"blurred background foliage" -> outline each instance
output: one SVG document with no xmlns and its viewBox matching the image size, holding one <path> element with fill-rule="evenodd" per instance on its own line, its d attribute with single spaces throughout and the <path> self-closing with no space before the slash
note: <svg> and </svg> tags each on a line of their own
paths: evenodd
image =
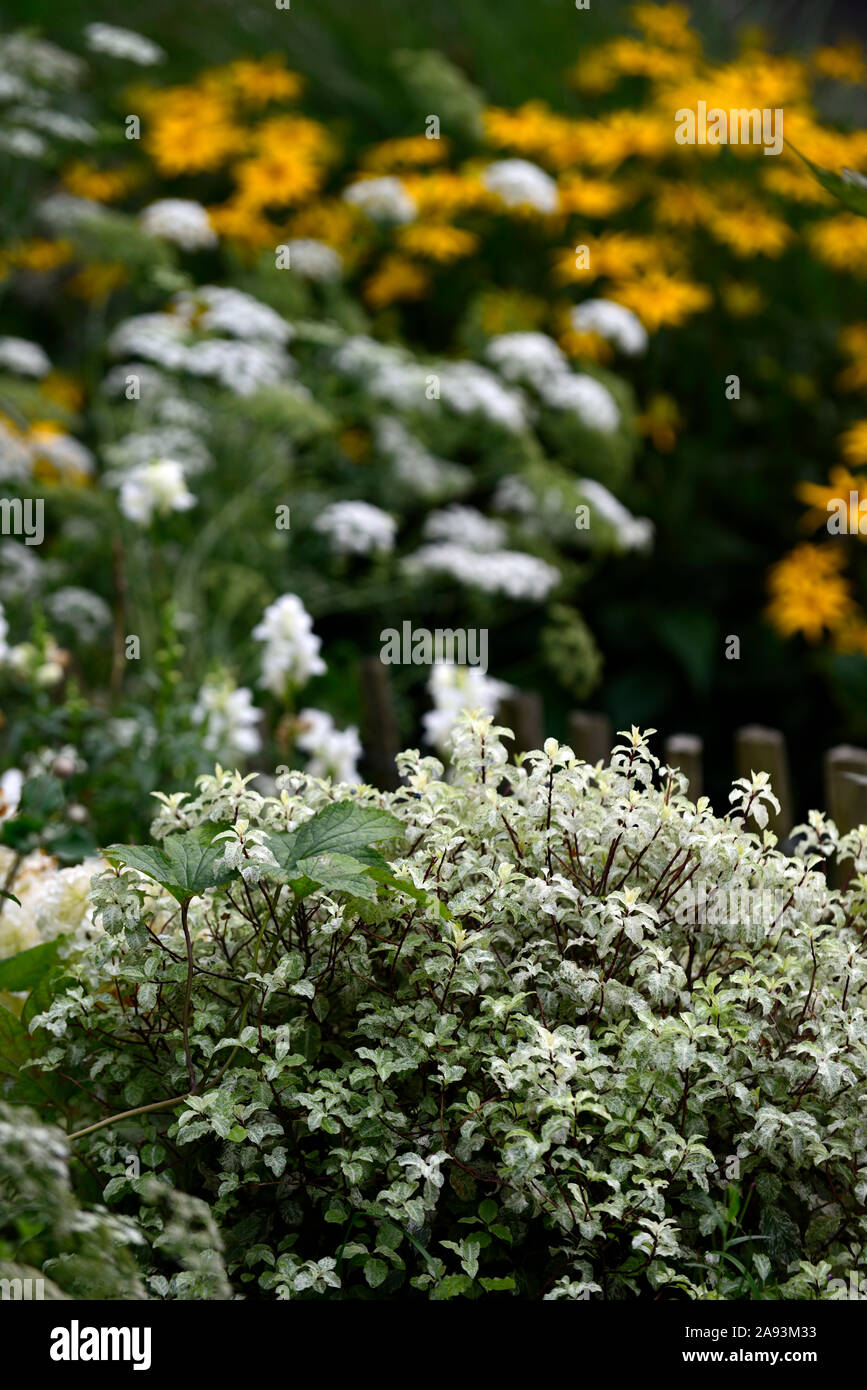
<svg viewBox="0 0 867 1390">
<path fill-rule="evenodd" d="M 731 775 L 731 731 L 741 723 L 759 721 L 784 729 L 795 751 L 795 796 L 800 807 L 821 802 L 820 755 L 834 741 L 867 741 L 867 659 L 860 653 L 817 651 L 775 635 L 765 618 L 768 565 L 794 543 L 803 513 L 794 491 L 796 479 L 824 479 L 842 421 L 823 388 L 832 379 L 839 328 L 852 314 L 853 282 L 833 277 L 803 254 L 794 276 L 790 259 L 762 259 L 762 311 L 738 323 L 712 312 L 656 334 L 651 352 L 630 376 L 642 403 L 658 395 L 674 398 L 679 417 L 673 446 L 656 450 L 648 440 L 637 462 L 629 509 L 652 517 L 658 529 L 649 583 L 647 559 L 632 557 L 588 582 L 581 603 L 606 656 L 603 682 L 593 702 L 611 715 L 616 729 L 630 723 L 697 732 L 706 739 L 709 793 L 720 802 Z M 570 0 L 430 0 L 419 6 L 400 0 L 292 0 L 291 17 L 268 2 L 239 6 L 235 0 L 201 0 L 184 7 L 171 0 L 128 0 L 120 20 L 163 45 L 169 56 L 160 80 L 181 82 L 206 65 L 277 52 L 309 79 L 304 108 L 338 130 L 346 152 L 417 130 L 424 87 L 400 82 L 400 52 L 437 49 L 461 70 L 487 103 L 513 107 L 532 99 L 574 116 L 585 113 L 587 100 L 564 76 L 584 50 L 626 30 L 628 5 L 600 2 L 577 14 Z M 758 0 L 752 3 L 703 0 L 691 19 L 711 55 L 730 53 L 747 30 L 763 28 L 770 51 L 807 53 L 819 45 L 867 35 L 867 9 L 856 1 Z M 60 43 L 75 43 L 83 22 L 118 20 L 116 4 L 103 0 L 59 6 L 49 0 L 5 0 L 4 25 L 30 25 Z M 408 309 L 412 340 L 440 350 L 453 316 L 441 300 L 424 300 Z M 822 117 L 864 124 L 864 86 L 823 93 Z M 705 262 L 693 259 L 694 279 L 717 287 L 738 263 L 708 239 Z M 740 376 L 743 398 L 735 411 L 720 386 L 731 372 Z M 741 661 L 721 658 L 727 634 L 741 637 Z M 551 711 L 563 732 L 567 707 L 561 697 Z M 458 88 L 454 101 L 467 102 L 467 90 Z M 610 105 L 625 105 L 622 88 Z"/>
</svg>

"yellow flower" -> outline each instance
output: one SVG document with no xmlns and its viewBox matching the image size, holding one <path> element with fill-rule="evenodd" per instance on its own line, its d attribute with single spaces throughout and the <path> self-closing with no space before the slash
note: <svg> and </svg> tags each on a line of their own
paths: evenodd
<svg viewBox="0 0 867 1390">
<path fill-rule="evenodd" d="M 70 413 L 75 413 L 80 410 L 85 398 L 85 392 L 82 384 L 71 375 L 55 370 L 47 375 L 40 383 L 40 389 L 44 395 Z"/>
<path fill-rule="evenodd" d="M 756 204 L 745 202 L 727 211 L 720 209 L 707 227 L 714 238 L 731 249 L 737 257 L 746 258 L 760 254 L 776 257 L 782 254 L 793 235 L 786 223 Z"/>
<path fill-rule="evenodd" d="M 440 163 L 446 159 L 450 151 L 449 141 L 442 139 L 429 139 L 423 135 L 393 139 L 375 146 L 365 154 L 361 165 L 365 170 L 383 174 L 401 168 Z"/>
<path fill-rule="evenodd" d="M 848 463 L 857 465 L 867 463 L 867 419 L 857 422 L 846 431 L 840 440 L 842 454 Z"/>
<path fill-rule="evenodd" d="M 716 205 L 710 194 L 702 187 L 684 182 L 669 182 L 661 185 L 655 199 L 655 210 L 657 218 L 666 225 L 692 227 L 704 224 L 714 215 Z"/>
<path fill-rule="evenodd" d="M 398 229 L 397 240 L 403 252 L 442 263 L 446 263 L 473 254 L 479 244 L 479 238 L 473 233 L 445 224 L 425 224 L 417 223 Z"/>
<path fill-rule="evenodd" d="M 867 220 L 853 213 L 846 212 L 830 218 L 815 225 L 808 229 L 807 236 L 816 255 L 835 270 L 852 272 L 863 275 L 867 274 Z"/>
<path fill-rule="evenodd" d="M 850 363 L 838 377 L 837 384 L 841 390 L 857 390 L 867 388 L 867 324 L 857 323 L 844 327 L 840 332 L 838 341 L 841 352 L 852 359 Z"/>
<path fill-rule="evenodd" d="M 484 113 L 484 130 L 487 143 L 496 146 L 511 149 L 528 157 L 556 167 L 562 167 L 578 158 L 581 145 L 579 123 L 551 111 L 543 101 L 531 101 L 515 110 L 488 107 Z"/>
<path fill-rule="evenodd" d="M 675 445 L 678 433 L 683 423 L 677 403 L 672 397 L 662 393 L 656 393 L 650 398 L 646 411 L 639 416 L 636 423 L 640 433 L 650 439 L 654 447 L 660 452 L 671 452 Z"/>
<path fill-rule="evenodd" d="M 833 636 L 833 646 L 836 651 L 846 654 L 867 654 L 867 624 L 862 613 L 858 610 L 853 608 L 853 612 L 844 618 L 839 628 L 835 629 Z"/>
<path fill-rule="evenodd" d="M 810 204 L 828 204 L 833 202 L 831 195 L 825 191 L 816 178 L 803 166 L 782 165 L 769 161 L 772 167 L 761 170 L 763 184 L 770 192 L 795 202 Z"/>
<path fill-rule="evenodd" d="M 616 185 L 603 179 L 586 177 L 579 174 L 563 176 L 559 183 L 560 203 L 562 211 L 595 218 L 606 218 L 630 205 L 637 198 L 637 190 L 623 183 Z"/>
<path fill-rule="evenodd" d="M 221 205 L 207 208 L 209 218 L 214 229 L 219 235 L 254 250 L 259 250 L 269 246 L 276 247 L 280 240 L 279 233 L 273 223 L 262 213 L 260 208 L 236 199 L 232 199 Z"/>
<path fill-rule="evenodd" d="M 809 528 L 827 527 L 830 513 L 829 506 L 842 500 L 847 507 L 849 533 L 859 534 L 859 514 L 860 490 L 865 484 L 865 480 L 858 477 L 845 468 L 838 466 L 830 470 L 828 486 L 803 481 L 796 486 L 796 494 L 799 499 L 809 505 L 810 509 L 803 518 L 803 524 Z M 856 503 L 852 507 L 853 494 Z"/>
<path fill-rule="evenodd" d="M 241 99 L 248 105 L 260 107 L 275 101 L 294 101 L 300 96 L 304 85 L 303 79 L 298 73 L 286 69 L 284 59 L 279 55 L 270 55 L 260 60 L 243 59 L 235 61 L 216 73 L 224 72 Z"/>
<path fill-rule="evenodd" d="M 12 266 L 19 269 L 42 273 L 49 272 L 69 262 L 73 255 L 73 249 L 69 243 L 62 240 L 35 239 L 16 243 L 8 248 L 7 255 Z"/>
<path fill-rule="evenodd" d="M 73 296 L 92 303 L 102 303 L 117 289 L 123 286 L 128 280 L 127 270 L 122 264 L 105 262 L 94 262 L 85 266 L 66 282 L 65 288 Z"/>
<path fill-rule="evenodd" d="M 406 191 L 416 204 L 420 219 L 429 216 L 439 219 L 451 217 L 465 210 L 490 207 L 493 202 L 492 196 L 482 183 L 480 177 L 475 173 L 439 170 L 429 174 L 406 174 L 401 180 Z"/>
<path fill-rule="evenodd" d="M 819 642 L 825 629 L 835 631 L 855 610 L 849 584 L 841 573 L 844 562 L 844 552 L 836 547 L 802 544 L 779 561 L 770 571 L 768 583 L 771 596 L 768 613 L 773 626 L 785 637 L 801 632 L 809 642 Z"/>
<path fill-rule="evenodd" d="M 649 38 L 660 44 L 693 51 L 699 48 L 699 40 L 697 35 L 689 29 L 690 13 L 686 7 L 673 3 L 664 5 L 640 3 L 633 6 L 630 12 L 631 18 L 636 27 Z"/>
<path fill-rule="evenodd" d="M 609 60 L 605 47 L 601 45 L 590 49 L 582 55 L 576 64 L 566 72 L 566 78 L 586 96 L 601 96 L 611 90 L 618 80 L 618 73 Z"/>
<path fill-rule="evenodd" d="M 608 292 L 608 297 L 632 309 L 642 320 L 649 332 L 654 332 L 664 326 L 680 326 L 692 315 L 702 311 L 710 305 L 712 297 L 707 287 L 659 270 L 650 270 L 640 277 L 614 283 Z"/>
<path fill-rule="evenodd" d="M 588 246 L 590 262 L 586 268 L 579 266 L 574 247 L 556 253 L 555 278 L 562 284 L 605 276 L 622 278 L 663 266 L 675 268 L 680 253 L 670 238 L 651 234 L 645 235 L 614 231 L 583 241 L 576 235 L 576 244 Z"/>
<path fill-rule="evenodd" d="M 764 296 L 757 285 L 745 282 L 727 281 L 720 286 L 720 299 L 727 313 L 736 318 L 753 316 L 763 309 L 765 302 Z"/>
<path fill-rule="evenodd" d="M 604 58 L 610 69 L 618 75 L 646 77 L 652 79 L 679 79 L 692 69 L 691 58 L 686 54 L 661 47 L 649 45 L 644 41 L 628 37 L 621 37 L 610 42 L 606 47 Z"/>
<path fill-rule="evenodd" d="M 73 195 L 104 203 L 110 203 L 124 197 L 140 180 L 140 173 L 128 165 L 102 170 L 84 161 L 76 161 L 63 172 L 62 179 L 65 187 Z"/>
<path fill-rule="evenodd" d="M 558 344 L 568 357 L 579 360 L 597 362 L 604 364 L 614 361 L 615 355 L 612 345 L 599 334 L 587 331 L 579 331 L 573 326 L 572 317 L 575 305 L 570 301 L 564 301 L 557 304 L 552 311 L 552 330 Z"/>
<path fill-rule="evenodd" d="M 317 192 L 325 179 L 327 164 L 334 154 L 333 144 L 328 132 L 319 124 L 299 116 L 281 116 L 266 121 L 255 132 L 254 140 L 255 154 L 236 165 L 233 171 L 237 185 L 239 201 L 253 208 L 272 206 L 287 206 L 304 201 Z"/>
<path fill-rule="evenodd" d="M 168 177 L 212 171 L 222 167 L 242 150 L 246 135 L 235 123 L 231 106 L 226 96 L 199 86 L 189 86 L 146 91 L 138 98 L 145 117 L 143 121 L 144 147 L 160 173 Z"/>
<path fill-rule="evenodd" d="M 364 298 L 373 309 L 378 310 L 398 301 L 418 300 L 423 297 L 429 287 L 428 274 L 419 266 L 401 256 L 394 254 L 386 256 L 376 271 L 369 277 L 364 286 Z"/>
<path fill-rule="evenodd" d="M 361 247 L 365 234 L 369 234 L 369 225 L 359 212 L 341 199 L 327 199 L 311 203 L 293 214 L 289 224 L 289 235 L 294 238 L 309 238 L 321 240 L 339 251 L 345 262 L 349 263 L 354 253 Z"/>
<path fill-rule="evenodd" d="M 867 71 L 861 47 L 856 41 L 817 49 L 812 58 L 813 68 L 817 75 L 838 81 L 859 84 L 864 82 Z"/>
</svg>

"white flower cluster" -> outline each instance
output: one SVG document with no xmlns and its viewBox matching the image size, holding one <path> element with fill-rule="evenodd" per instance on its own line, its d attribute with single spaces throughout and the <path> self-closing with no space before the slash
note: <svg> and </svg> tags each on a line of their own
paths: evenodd
<svg viewBox="0 0 867 1390">
<path fill-rule="evenodd" d="M 90 882 L 93 875 L 107 867 L 100 858 L 90 858 L 70 868 L 59 868 L 56 859 L 37 850 L 25 857 L 15 874 L 12 889 L 21 906 L 2 899 L 3 910 L 0 914 L 0 960 L 61 935 L 74 936 L 80 945 L 96 932 L 89 899 Z M 14 857 L 10 850 L 0 847 L 0 875 L 5 882 Z"/>
<path fill-rule="evenodd" d="M 453 731 L 463 713 L 480 711 L 494 716 L 501 700 L 510 694 L 511 688 L 508 684 L 490 677 L 478 667 L 469 667 L 444 662 L 433 665 L 427 687 L 434 707 L 423 716 L 424 737 L 428 743 L 442 751 L 446 748 Z"/>
<path fill-rule="evenodd" d="M 176 198 L 158 200 L 144 208 L 139 217 L 143 228 L 149 235 L 168 241 L 186 250 L 194 250 L 215 246 L 218 239 L 206 210 L 201 204 L 193 200 Z"/>
<path fill-rule="evenodd" d="M 73 629 L 81 642 L 88 644 L 99 640 L 110 626 L 112 616 L 110 607 L 100 595 L 79 586 L 64 586 L 46 598 L 45 607 L 51 619 L 58 624 L 65 624 Z"/>
<path fill-rule="evenodd" d="M 203 744 L 204 749 L 222 762 L 233 764 L 242 758 L 257 753 L 262 745 L 258 728 L 261 716 L 254 704 L 250 688 L 236 686 L 226 676 L 205 681 L 201 687 L 191 713 L 192 722 L 204 729 Z"/>
<path fill-rule="evenodd" d="M 387 176 L 360 180 L 345 188 L 343 195 L 345 201 L 361 210 L 365 215 L 377 222 L 405 224 L 414 220 L 417 215 L 417 206 L 399 179 L 392 176 Z"/>
<path fill-rule="evenodd" d="M 25 436 L 0 420 L 0 479 L 23 483 L 32 476 L 34 465 L 40 460 L 45 460 L 62 475 L 91 476 L 95 470 L 95 461 L 90 451 L 76 439 L 51 425 L 37 425 Z"/>
<path fill-rule="evenodd" d="M 641 355 L 647 350 L 648 334 L 641 321 L 633 311 L 617 302 L 599 298 L 587 300 L 573 308 L 570 316 L 573 327 L 580 332 L 592 332 L 612 343 L 625 354 L 631 356 Z"/>
<path fill-rule="evenodd" d="M 397 523 L 393 517 L 378 507 L 361 500 L 347 500 L 333 503 L 327 506 L 314 522 L 314 529 L 327 536 L 334 551 L 343 555 L 366 555 L 372 552 L 387 553 L 394 548 Z"/>
<path fill-rule="evenodd" d="M 268 343 L 281 346 L 288 344 L 294 335 L 294 328 L 277 311 L 247 293 L 231 287 L 204 285 L 192 291 L 182 291 L 172 299 L 172 310 L 191 326 L 195 326 L 200 331 L 225 334 L 253 342 Z"/>
<path fill-rule="evenodd" d="M 129 61 L 141 66 L 153 66 L 163 61 L 166 55 L 158 45 L 136 32 L 128 29 L 108 24 L 95 22 L 87 25 L 84 31 L 87 46 L 92 52 L 101 53 L 111 57 Z"/>
<path fill-rule="evenodd" d="M 268 606 L 261 621 L 253 630 L 252 637 L 265 645 L 262 658 L 263 672 L 259 683 L 278 697 L 284 697 L 289 687 L 299 688 L 304 686 L 311 677 L 325 672 L 326 666 L 320 655 L 321 639 L 313 633 L 312 618 L 297 595 L 285 594 Z"/>
<path fill-rule="evenodd" d="M 620 423 L 620 411 L 610 391 L 594 378 L 584 373 L 573 373 L 564 354 L 554 340 L 541 333 L 521 332 L 501 335 L 492 339 L 486 350 L 486 356 L 507 380 L 526 382 L 534 388 L 549 407 L 573 413 L 589 428 L 608 434 L 615 431 Z"/>
<path fill-rule="evenodd" d="M 374 429 L 377 447 L 391 462 L 395 478 L 423 499 L 434 501 L 446 496 L 460 494 L 471 486 L 471 476 L 465 467 L 436 457 L 396 417 L 382 416 L 376 420 Z"/>
<path fill-rule="evenodd" d="M 529 207 L 543 214 L 555 214 L 559 208 L 559 194 L 556 182 L 538 165 L 524 159 L 514 158 L 495 162 L 487 166 L 483 174 L 483 183 L 488 190 L 496 195 L 510 208 Z"/>
<path fill-rule="evenodd" d="M 377 342 L 363 334 L 345 339 L 334 355 L 334 364 L 337 370 L 363 382 L 371 396 L 401 410 L 418 410 L 431 407 L 430 385 L 437 382 L 442 403 L 459 415 L 477 415 L 511 432 L 520 432 L 527 424 L 526 403 L 522 393 L 506 387 L 496 375 L 482 365 L 469 361 L 422 364 L 404 350 Z"/>
<path fill-rule="evenodd" d="M 310 756 L 306 771 L 309 776 L 319 778 L 330 778 L 337 783 L 359 784 L 361 780 L 357 765 L 362 753 L 362 748 L 356 727 L 351 726 L 344 730 L 338 730 L 329 714 L 315 709 L 305 709 L 299 714 L 297 742 L 298 748 Z"/>
<path fill-rule="evenodd" d="M 447 508 L 430 513 L 424 524 L 424 536 L 431 541 L 444 541 L 482 551 L 490 551 L 502 545 L 506 537 L 506 529 L 502 522 L 488 518 L 475 508 L 454 504 Z"/>
<path fill-rule="evenodd" d="M 423 546 L 406 558 L 403 563 L 404 571 L 412 578 L 422 578 L 436 574 L 449 576 L 461 584 L 493 594 L 501 594 L 518 601 L 542 602 L 560 581 L 560 571 L 553 566 L 532 555 L 523 552 L 506 550 L 478 551 L 456 543 L 439 542 Z"/>
<path fill-rule="evenodd" d="M 636 517 L 601 483 L 592 479 L 581 479 L 579 483 L 580 489 L 591 509 L 591 520 L 595 512 L 615 530 L 618 546 L 623 550 L 648 551 L 653 544 L 654 526 L 651 519 Z"/>
<path fill-rule="evenodd" d="M 115 468 L 125 469 L 147 464 L 159 458 L 167 457 L 176 459 L 182 464 L 185 475 L 190 476 L 206 471 L 213 463 L 211 453 L 202 440 L 198 431 L 207 426 L 207 418 L 203 422 L 195 418 L 196 430 L 182 425 L 145 429 L 125 435 L 104 450 L 105 460 Z"/>
<path fill-rule="evenodd" d="M 183 464 L 175 459 L 159 459 L 134 466 L 124 473 L 109 475 L 109 480 L 119 486 L 119 503 L 122 514 L 128 519 L 144 526 L 149 526 L 155 515 L 166 516 L 173 512 L 189 510 L 195 505 L 196 499 L 186 486 Z"/>
<path fill-rule="evenodd" d="M 20 375 L 38 378 L 45 377 L 51 370 L 51 362 L 40 346 L 28 340 L 15 337 L 5 336 L 0 338 L 0 369 L 8 370 Z"/>
<path fill-rule="evenodd" d="M 289 255 L 289 264 L 292 271 L 309 280 L 319 282 L 339 280 L 343 271 L 343 261 L 339 253 L 322 241 L 306 238 L 290 239 L 287 244 Z"/>
<path fill-rule="evenodd" d="M 541 392 L 550 376 L 568 373 L 569 368 L 567 359 L 555 341 L 547 335 L 540 332 L 515 332 L 497 336 L 490 341 L 486 350 L 486 356 L 500 374 L 510 381 L 526 382 Z"/>
<path fill-rule="evenodd" d="M 213 380 L 239 395 L 250 395 L 262 386 L 279 384 L 292 374 L 295 366 L 283 348 L 293 335 L 293 329 L 277 312 L 241 291 L 205 285 L 194 292 L 181 292 L 172 302 L 172 312 L 142 314 L 121 322 L 109 338 L 109 350 L 116 356 L 138 356 L 169 371 L 182 371 Z M 196 333 L 226 333 L 229 337 L 196 337 Z"/>
<path fill-rule="evenodd" d="M 442 365 L 438 372 L 443 402 L 459 414 L 466 415 L 478 414 L 490 422 L 511 432 L 519 432 L 527 426 L 526 403 L 521 392 L 505 388 L 497 376 L 481 365 L 467 361 Z"/>
<path fill-rule="evenodd" d="M 591 376 L 580 373 L 571 373 L 550 378 L 541 393 L 546 404 L 555 409 L 576 415 L 587 428 L 597 430 L 601 433 L 613 433 L 620 425 L 620 411 L 610 391 L 601 383 Z"/>
</svg>

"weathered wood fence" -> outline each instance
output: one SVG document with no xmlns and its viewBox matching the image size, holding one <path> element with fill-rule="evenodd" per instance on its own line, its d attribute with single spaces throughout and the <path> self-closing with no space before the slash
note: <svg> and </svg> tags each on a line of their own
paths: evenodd
<svg viewBox="0 0 867 1390">
<path fill-rule="evenodd" d="M 394 760 L 401 747 L 389 670 L 376 656 L 362 663 L 362 738 L 366 756 L 365 775 L 373 784 L 392 790 L 398 783 Z M 769 825 L 782 840 L 787 837 L 795 822 L 786 739 L 781 731 L 756 724 L 739 728 L 734 735 L 734 776 L 749 776 L 752 771 L 767 771 L 780 805 L 780 814 L 770 816 Z M 824 753 L 824 807 L 842 832 L 867 822 L 867 749 L 840 744 Z M 501 703 L 496 718 L 515 732 L 513 753 L 541 747 L 545 737 L 543 700 L 538 692 L 515 692 Z M 567 741 L 579 757 L 591 763 L 606 762 L 617 739 L 610 720 L 605 714 L 577 710 L 568 717 Z M 695 800 L 703 794 L 703 742 L 699 736 L 676 732 L 663 740 L 662 761 L 681 770 L 688 779 L 690 796 Z"/>
</svg>

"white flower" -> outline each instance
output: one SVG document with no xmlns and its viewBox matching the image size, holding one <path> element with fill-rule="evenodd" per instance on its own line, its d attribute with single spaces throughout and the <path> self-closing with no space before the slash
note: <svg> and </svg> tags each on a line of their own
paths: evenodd
<svg viewBox="0 0 867 1390">
<path fill-rule="evenodd" d="M 575 414 L 586 427 L 605 433 L 612 433 L 618 428 L 620 421 L 620 412 L 616 402 L 610 391 L 593 377 L 585 374 L 554 375 L 540 387 L 540 394 L 550 407 Z"/>
<path fill-rule="evenodd" d="M 183 291 L 172 298 L 173 309 L 181 318 L 201 331 L 219 333 L 250 341 L 284 346 L 294 337 L 294 329 L 278 312 L 246 292 L 230 287 L 204 285 L 192 291 Z"/>
<path fill-rule="evenodd" d="M 0 366 L 21 375 L 39 378 L 44 377 L 51 369 L 51 362 L 40 346 L 28 340 L 16 337 L 0 336 Z"/>
<path fill-rule="evenodd" d="M 90 477 L 95 472 L 95 462 L 92 453 L 77 440 L 68 434 L 55 432 L 51 427 L 34 426 L 30 435 L 30 443 L 34 456 L 46 458 L 60 473 L 82 474 Z"/>
<path fill-rule="evenodd" d="M 455 725 L 463 712 L 481 710 L 489 714 L 495 714 L 500 701 L 510 693 L 511 687 L 504 682 L 488 677 L 479 667 L 466 667 L 446 662 L 433 665 L 428 683 L 428 690 L 432 697 L 434 708 L 423 716 L 424 733 L 427 742 L 440 749 L 444 748 Z"/>
<path fill-rule="evenodd" d="M 165 57 L 164 51 L 155 43 L 132 30 L 102 23 L 92 23 L 85 26 L 84 32 L 87 45 L 90 50 L 135 63 L 142 66 L 151 66 L 162 62 Z"/>
<path fill-rule="evenodd" d="M 56 230 L 75 226 L 76 223 L 97 217 L 106 211 L 105 206 L 94 200 L 65 193 L 56 193 L 42 200 L 38 206 L 38 212 L 41 219 Z"/>
<path fill-rule="evenodd" d="M 653 543 L 654 525 L 649 519 L 634 517 L 615 496 L 598 481 L 590 479 L 579 479 L 580 490 L 591 508 L 591 521 L 593 511 L 598 512 L 601 517 L 614 528 L 621 549 L 647 551 Z"/>
<path fill-rule="evenodd" d="M 556 568 L 533 556 L 522 552 L 504 550 L 479 552 L 458 544 L 440 542 L 424 546 L 406 558 L 403 567 L 411 577 L 423 577 L 430 574 L 448 574 L 459 583 L 491 593 L 501 593 L 514 600 L 542 601 L 560 581 L 560 573 Z"/>
<path fill-rule="evenodd" d="M 492 502 L 495 511 L 512 512 L 527 516 L 534 512 L 536 505 L 536 499 L 532 490 L 523 478 L 515 474 L 508 474 L 498 481 Z"/>
<path fill-rule="evenodd" d="M 231 680 L 223 678 L 203 682 L 191 713 L 193 723 L 204 727 L 203 747 L 222 762 L 237 762 L 240 755 L 251 755 L 259 751 L 262 742 L 257 728 L 261 715 L 252 702 L 252 691 L 246 687 L 236 687 Z"/>
<path fill-rule="evenodd" d="M 46 108 L 12 107 L 5 114 L 10 121 L 18 120 L 25 126 L 32 126 L 58 139 L 87 144 L 93 143 L 97 137 L 97 131 L 89 122 L 66 113 Z"/>
<path fill-rule="evenodd" d="M 344 200 L 357 207 L 373 220 L 382 222 L 405 223 L 413 221 L 417 214 L 417 207 L 399 179 L 390 176 L 359 180 L 346 188 L 343 194 Z"/>
<path fill-rule="evenodd" d="M 161 457 L 171 457 L 181 463 L 187 476 L 203 472 L 213 463 L 212 456 L 197 434 L 192 430 L 180 426 L 158 428 L 125 435 L 114 444 L 104 449 L 104 458 L 114 467 L 124 469 L 148 463 Z"/>
<path fill-rule="evenodd" d="M 627 355 L 639 355 L 645 352 L 648 344 L 648 335 L 641 321 L 633 311 L 618 303 L 604 299 L 591 299 L 583 302 L 572 309 L 570 317 L 573 327 L 580 332 L 592 332 L 611 342 Z"/>
<path fill-rule="evenodd" d="M 305 278 L 316 281 L 326 281 L 340 279 L 343 268 L 342 257 L 333 249 L 322 241 L 301 238 L 289 240 L 288 244 L 290 269 Z"/>
<path fill-rule="evenodd" d="M 505 528 L 502 522 L 488 518 L 475 508 L 455 504 L 447 508 L 430 513 L 424 524 L 424 536 L 431 541 L 445 541 L 480 551 L 490 551 L 502 545 L 505 538 Z"/>
<path fill-rule="evenodd" d="M 183 466 L 178 460 L 162 459 L 135 466 L 126 474 L 113 476 L 112 481 L 119 482 L 120 488 L 119 504 L 122 514 L 128 519 L 146 526 L 150 524 L 155 514 L 165 516 L 172 512 L 188 510 L 195 505 L 196 499 L 186 486 Z"/>
<path fill-rule="evenodd" d="M 306 770 L 308 775 L 319 778 L 330 778 L 337 782 L 358 784 L 361 780 L 357 766 L 362 750 L 357 728 L 353 726 L 341 731 L 336 728 L 330 715 L 322 711 L 307 708 L 299 714 L 300 731 L 296 739 L 299 749 L 311 755 Z"/>
<path fill-rule="evenodd" d="M 486 187 L 501 198 L 508 207 L 528 205 L 545 214 L 556 213 L 559 207 L 559 195 L 556 183 L 543 169 L 529 161 L 522 159 L 510 159 L 491 163 L 484 172 L 483 181 Z"/>
<path fill-rule="evenodd" d="M 279 697 L 285 694 L 287 685 L 302 687 L 312 676 L 324 673 L 327 668 L 319 653 L 322 641 L 312 631 L 312 618 L 297 595 L 285 594 L 268 606 L 261 621 L 253 630 L 252 637 L 265 644 L 263 654 L 263 673 L 259 683 Z"/>
<path fill-rule="evenodd" d="M 205 208 L 196 201 L 178 198 L 160 199 L 148 206 L 139 214 L 143 229 L 150 235 L 173 243 L 188 250 L 210 247 L 216 244 L 218 239 Z"/>
<path fill-rule="evenodd" d="M 506 388 L 495 374 L 479 364 L 464 361 L 443 365 L 439 370 L 442 401 L 459 414 L 479 414 L 491 422 L 513 432 L 521 431 L 526 425 L 525 399 L 519 391 Z"/>
<path fill-rule="evenodd" d="M 149 313 L 135 316 L 120 323 L 111 334 L 108 341 L 109 351 L 116 356 L 135 356 L 154 362 L 168 370 L 176 370 L 185 366 L 188 326 L 180 316 L 161 313 Z"/>
<path fill-rule="evenodd" d="M 41 137 L 30 131 L 19 128 L 0 130 L 0 149 L 7 153 L 20 158 L 35 160 L 39 159 L 48 152 L 46 143 Z"/>
<path fill-rule="evenodd" d="M 569 372 L 567 359 L 555 341 L 543 333 L 535 332 L 515 332 L 497 336 L 490 341 L 485 354 L 499 372 L 510 381 L 527 381 L 538 390 L 551 375 Z"/>
<path fill-rule="evenodd" d="M 30 447 L 25 438 L 0 419 L 0 479 L 23 483 L 32 475 L 32 456 Z"/>
<path fill-rule="evenodd" d="M 378 449 L 391 460 L 396 478 L 426 500 L 434 500 L 466 491 L 471 484 L 471 477 L 466 467 L 436 458 L 397 418 L 381 417 L 374 423 Z"/>
<path fill-rule="evenodd" d="M 328 536 L 334 550 L 341 554 L 353 554 L 366 555 L 372 551 L 387 552 L 393 550 L 397 523 L 394 518 L 379 508 L 360 500 L 352 501 L 337 501 L 327 506 L 314 522 L 314 529 Z"/>
<path fill-rule="evenodd" d="M 49 596 L 45 602 L 46 611 L 56 624 L 64 623 L 73 628 L 80 641 L 90 644 L 101 637 L 111 624 L 111 609 L 102 597 L 84 588 L 73 586 L 65 586 Z"/>
<path fill-rule="evenodd" d="M 381 343 L 366 335 L 358 334 L 346 338 L 336 351 L 334 357 L 334 365 L 337 370 L 349 375 L 362 377 L 374 375 L 385 367 L 405 363 L 408 359 L 406 353 L 401 349 Z"/>
<path fill-rule="evenodd" d="M 51 86 L 71 87 L 83 77 L 86 70 L 82 60 L 52 43 L 36 38 L 25 32 L 18 32 L 0 39 L 0 62 L 30 79 Z"/>
<path fill-rule="evenodd" d="M 242 396 L 251 395 L 264 386 L 279 384 L 293 368 L 293 364 L 279 348 L 266 343 L 239 342 L 222 339 L 204 339 L 185 350 L 183 366 L 194 375 L 213 378 L 228 389 Z"/>
<path fill-rule="evenodd" d="M 3 773 L 0 779 L 0 823 L 14 816 L 19 803 L 24 779 L 23 774 L 20 770 L 13 768 Z"/>
</svg>

